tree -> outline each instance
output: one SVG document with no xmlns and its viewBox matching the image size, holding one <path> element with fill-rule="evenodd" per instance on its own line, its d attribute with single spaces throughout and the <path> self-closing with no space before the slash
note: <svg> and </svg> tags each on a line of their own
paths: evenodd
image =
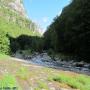
<svg viewBox="0 0 90 90">
<path fill-rule="evenodd" d="M 90 41 L 89 43 L 90 39 L 90 1 L 88 0 L 72 0 L 71 4 L 70 4 L 64 8 L 60 16 L 56 17 L 53 22 L 49 27 L 45 33 L 44 36 L 45 38 L 49 37 L 49 43 L 50 47 L 56 45 L 55 41 L 57 41 L 57 45 L 56 47 L 58 52 L 62 52 L 71 54 L 76 55 L 80 57 L 85 58 L 85 60 L 90 59 L 89 55 L 90 51 Z M 53 48 L 54 50 L 56 49 L 54 48 Z"/>
</svg>

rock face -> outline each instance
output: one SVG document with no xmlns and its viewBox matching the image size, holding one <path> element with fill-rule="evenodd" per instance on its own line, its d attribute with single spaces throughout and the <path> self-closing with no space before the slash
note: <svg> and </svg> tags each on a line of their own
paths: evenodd
<svg viewBox="0 0 90 90">
<path fill-rule="evenodd" d="M 25 16 L 26 16 L 24 8 L 22 1 L 23 0 L 16 0 L 12 2 L 7 3 L 9 4 L 7 5 L 13 10 L 14 10 L 20 14 L 20 15 Z"/>
<path fill-rule="evenodd" d="M 9 24 L 10 22 L 19 26 L 21 28 L 19 29 L 25 28 L 32 31 L 34 35 L 36 32 L 39 36 L 40 32 L 39 34 L 39 28 L 37 28 L 37 24 L 36 24 L 31 20 L 29 19 L 24 8 L 23 1 L 24 0 L 0 0 L 0 17 L 3 18 L 4 18 L 4 20 L 8 21 Z"/>
<path fill-rule="evenodd" d="M 0 0 L 0 4 L 2 4 L 0 6 L 6 8 L 10 10 L 12 10 L 19 14 L 19 15 L 26 16 L 25 10 L 23 4 L 23 0 Z"/>
</svg>

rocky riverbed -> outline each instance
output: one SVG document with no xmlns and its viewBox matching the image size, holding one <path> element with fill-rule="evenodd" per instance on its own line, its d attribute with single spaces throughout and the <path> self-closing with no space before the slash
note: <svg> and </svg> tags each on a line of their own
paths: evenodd
<svg viewBox="0 0 90 90">
<path fill-rule="evenodd" d="M 71 71 L 79 73 L 81 73 L 85 74 L 90 75 L 90 63 L 87 63 L 82 61 L 78 62 L 73 61 L 75 60 L 66 61 L 68 60 L 63 60 L 57 57 L 56 56 L 53 60 L 47 53 L 40 53 L 42 54 L 38 53 L 35 53 L 31 55 L 24 55 L 17 53 L 19 54 L 15 54 L 15 57 L 23 59 L 28 61 L 28 63 L 31 63 L 44 66 L 53 68 L 57 69 L 61 69 L 67 71 Z"/>
</svg>

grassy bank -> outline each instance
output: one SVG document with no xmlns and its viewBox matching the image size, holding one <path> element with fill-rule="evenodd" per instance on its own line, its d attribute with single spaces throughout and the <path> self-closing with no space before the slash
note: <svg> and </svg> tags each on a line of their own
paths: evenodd
<svg viewBox="0 0 90 90">
<path fill-rule="evenodd" d="M 86 90 L 90 90 L 90 76 L 80 75 L 71 75 L 73 76 L 69 75 L 68 76 L 68 72 L 67 74 L 63 73 L 59 75 L 58 74 L 55 76 L 54 76 L 50 79 L 48 79 L 56 82 L 57 82 L 66 84 L 71 87 L 75 89 Z"/>
<path fill-rule="evenodd" d="M 32 64 L 28 64 L 24 62 L 17 61 L 16 59 L 12 60 L 12 58 L 8 57 L 10 56 L 0 54 L 0 88 L 6 87 L 8 86 L 10 88 L 15 88 L 15 87 L 19 89 L 20 90 L 43 90 L 41 89 L 48 90 L 53 90 L 50 88 L 54 88 L 56 90 L 56 89 L 60 90 L 61 88 L 65 88 L 69 90 L 89 90 L 90 88 L 90 76 L 84 75 L 79 74 L 77 73 L 66 71 L 58 70 L 50 68 L 39 66 Z"/>
<path fill-rule="evenodd" d="M 9 58 L 11 57 L 9 55 L 1 54 L 0 52 L 0 60 L 10 59 Z"/>
</svg>

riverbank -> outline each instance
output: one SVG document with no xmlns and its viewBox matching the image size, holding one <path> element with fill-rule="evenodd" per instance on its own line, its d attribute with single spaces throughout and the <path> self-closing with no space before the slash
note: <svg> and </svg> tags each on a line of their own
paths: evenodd
<svg viewBox="0 0 90 90">
<path fill-rule="evenodd" d="M 28 60 L 16 58 L 14 57 L 4 56 L 0 57 L 0 86 L 3 86 L 1 87 L 0 88 L 7 88 L 8 85 L 8 88 L 12 88 L 16 89 L 15 88 L 19 90 L 89 90 L 90 88 L 90 76 L 76 73 L 71 71 L 67 71 L 60 69 L 56 69 L 45 66 L 38 62 L 39 63 L 35 62 L 39 60 L 37 59 L 42 59 L 39 57 L 45 57 L 44 59 L 46 59 L 45 61 L 50 58 L 49 56 L 47 57 L 46 58 L 47 54 L 45 53 L 41 54 L 38 55 L 38 53 L 35 58 L 35 56 Z M 33 60 L 31 63 L 32 58 Z M 47 62 L 48 64 L 48 61 Z"/>
<path fill-rule="evenodd" d="M 57 58 L 59 57 L 54 57 L 54 59 L 48 55 L 48 54 L 44 52 L 45 53 L 34 53 L 30 55 L 24 55 L 20 54 L 20 53 L 15 55 L 16 58 L 20 58 L 25 60 L 29 62 L 28 63 L 36 64 L 39 65 L 48 67 L 62 70 L 68 71 L 72 71 L 78 73 L 87 74 L 85 75 L 90 75 L 90 63 L 87 63 L 83 61 L 78 62 L 74 60 L 63 60 L 59 58 L 61 57 Z"/>
</svg>

